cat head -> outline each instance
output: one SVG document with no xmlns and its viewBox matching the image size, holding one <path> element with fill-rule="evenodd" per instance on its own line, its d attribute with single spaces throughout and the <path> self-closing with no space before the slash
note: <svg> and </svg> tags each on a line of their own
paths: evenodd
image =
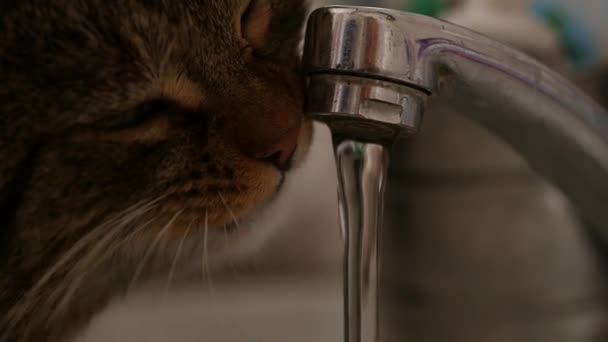
<svg viewBox="0 0 608 342">
<path fill-rule="evenodd" d="M 311 124 L 303 115 L 303 80 L 300 73 L 298 51 L 306 4 L 299 0 L 119 0 L 63 0 L 25 1 L 0 4 L 0 160 L 0 210 L 3 216 L 1 238 L 13 270 L 22 268 L 32 274 L 43 274 L 69 251 L 82 256 L 103 243 L 108 251 L 120 241 L 138 246 L 177 243 L 187 235 L 240 233 L 239 223 L 257 212 L 277 194 L 290 167 L 304 156 L 311 137 Z"/>
</svg>

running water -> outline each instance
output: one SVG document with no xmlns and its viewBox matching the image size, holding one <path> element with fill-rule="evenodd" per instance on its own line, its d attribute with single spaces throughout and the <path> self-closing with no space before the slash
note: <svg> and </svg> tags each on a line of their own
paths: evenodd
<svg viewBox="0 0 608 342">
<path fill-rule="evenodd" d="M 389 157 L 388 148 L 378 144 L 357 142 L 350 140 L 339 140 L 334 136 L 334 147 L 336 156 L 339 185 L 340 224 L 345 243 L 344 268 L 345 324 L 345 338 L 347 342 L 376 342 L 378 331 L 377 293 L 378 269 L 378 245 L 383 219 L 383 201 Z"/>
</svg>

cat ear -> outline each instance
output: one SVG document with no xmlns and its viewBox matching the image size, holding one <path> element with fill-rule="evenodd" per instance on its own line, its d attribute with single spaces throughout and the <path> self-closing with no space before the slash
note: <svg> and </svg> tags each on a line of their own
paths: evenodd
<svg viewBox="0 0 608 342">
<path fill-rule="evenodd" d="M 272 17 L 272 8 L 269 0 L 244 0 L 241 7 L 239 20 L 238 21 L 238 31 L 243 39 L 250 45 L 255 48 L 262 48 L 266 42 Z"/>
</svg>

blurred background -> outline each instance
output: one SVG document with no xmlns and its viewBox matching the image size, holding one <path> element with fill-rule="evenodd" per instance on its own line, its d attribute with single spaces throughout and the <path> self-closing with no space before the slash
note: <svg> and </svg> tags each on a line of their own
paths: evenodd
<svg viewBox="0 0 608 342">
<path fill-rule="evenodd" d="M 556 189 L 535 174 L 519 156 L 492 135 L 449 108 L 432 103 L 420 136 L 406 143 L 407 155 L 394 157 L 392 165 L 407 165 L 410 173 L 392 172 L 388 204 L 406 208 L 403 217 L 391 218 L 408 236 L 408 245 L 398 246 L 403 256 L 396 265 L 385 265 L 404 284 L 395 300 L 401 311 L 381 321 L 396 323 L 389 329 L 398 333 L 386 341 L 448 342 L 575 342 L 606 341 L 606 307 L 601 266 L 567 199 Z M 96 320 L 79 342 L 146 341 L 202 341 L 242 342 L 246 341 L 343 342 L 342 327 L 341 257 L 342 247 L 338 226 L 335 171 L 329 131 L 318 124 L 309 159 L 286 184 L 277 235 L 253 259 L 228 272 L 161 295 L 157 288 L 117 301 Z M 313 0 L 314 7 L 326 5 L 358 5 L 390 8 L 437 17 L 468 27 L 525 52 L 564 75 L 597 100 L 608 107 L 608 0 Z"/>
</svg>

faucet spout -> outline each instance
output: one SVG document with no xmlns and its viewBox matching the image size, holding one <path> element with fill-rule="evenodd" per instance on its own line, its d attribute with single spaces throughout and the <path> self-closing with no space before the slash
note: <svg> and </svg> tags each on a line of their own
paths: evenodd
<svg viewBox="0 0 608 342">
<path fill-rule="evenodd" d="M 317 10 L 310 17 L 304 56 L 304 65 L 309 77 L 308 112 L 316 118 L 328 123 L 334 131 L 349 138 L 373 142 L 390 141 L 400 135 L 414 134 L 418 131 L 427 97 L 439 97 L 501 138 L 523 156 L 533 168 L 564 191 L 584 219 L 608 239 L 608 112 L 559 75 L 527 56 L 470 30 L 436 19 L 389 10 L 357 7 L 330 7 Z"/>
</svg>

